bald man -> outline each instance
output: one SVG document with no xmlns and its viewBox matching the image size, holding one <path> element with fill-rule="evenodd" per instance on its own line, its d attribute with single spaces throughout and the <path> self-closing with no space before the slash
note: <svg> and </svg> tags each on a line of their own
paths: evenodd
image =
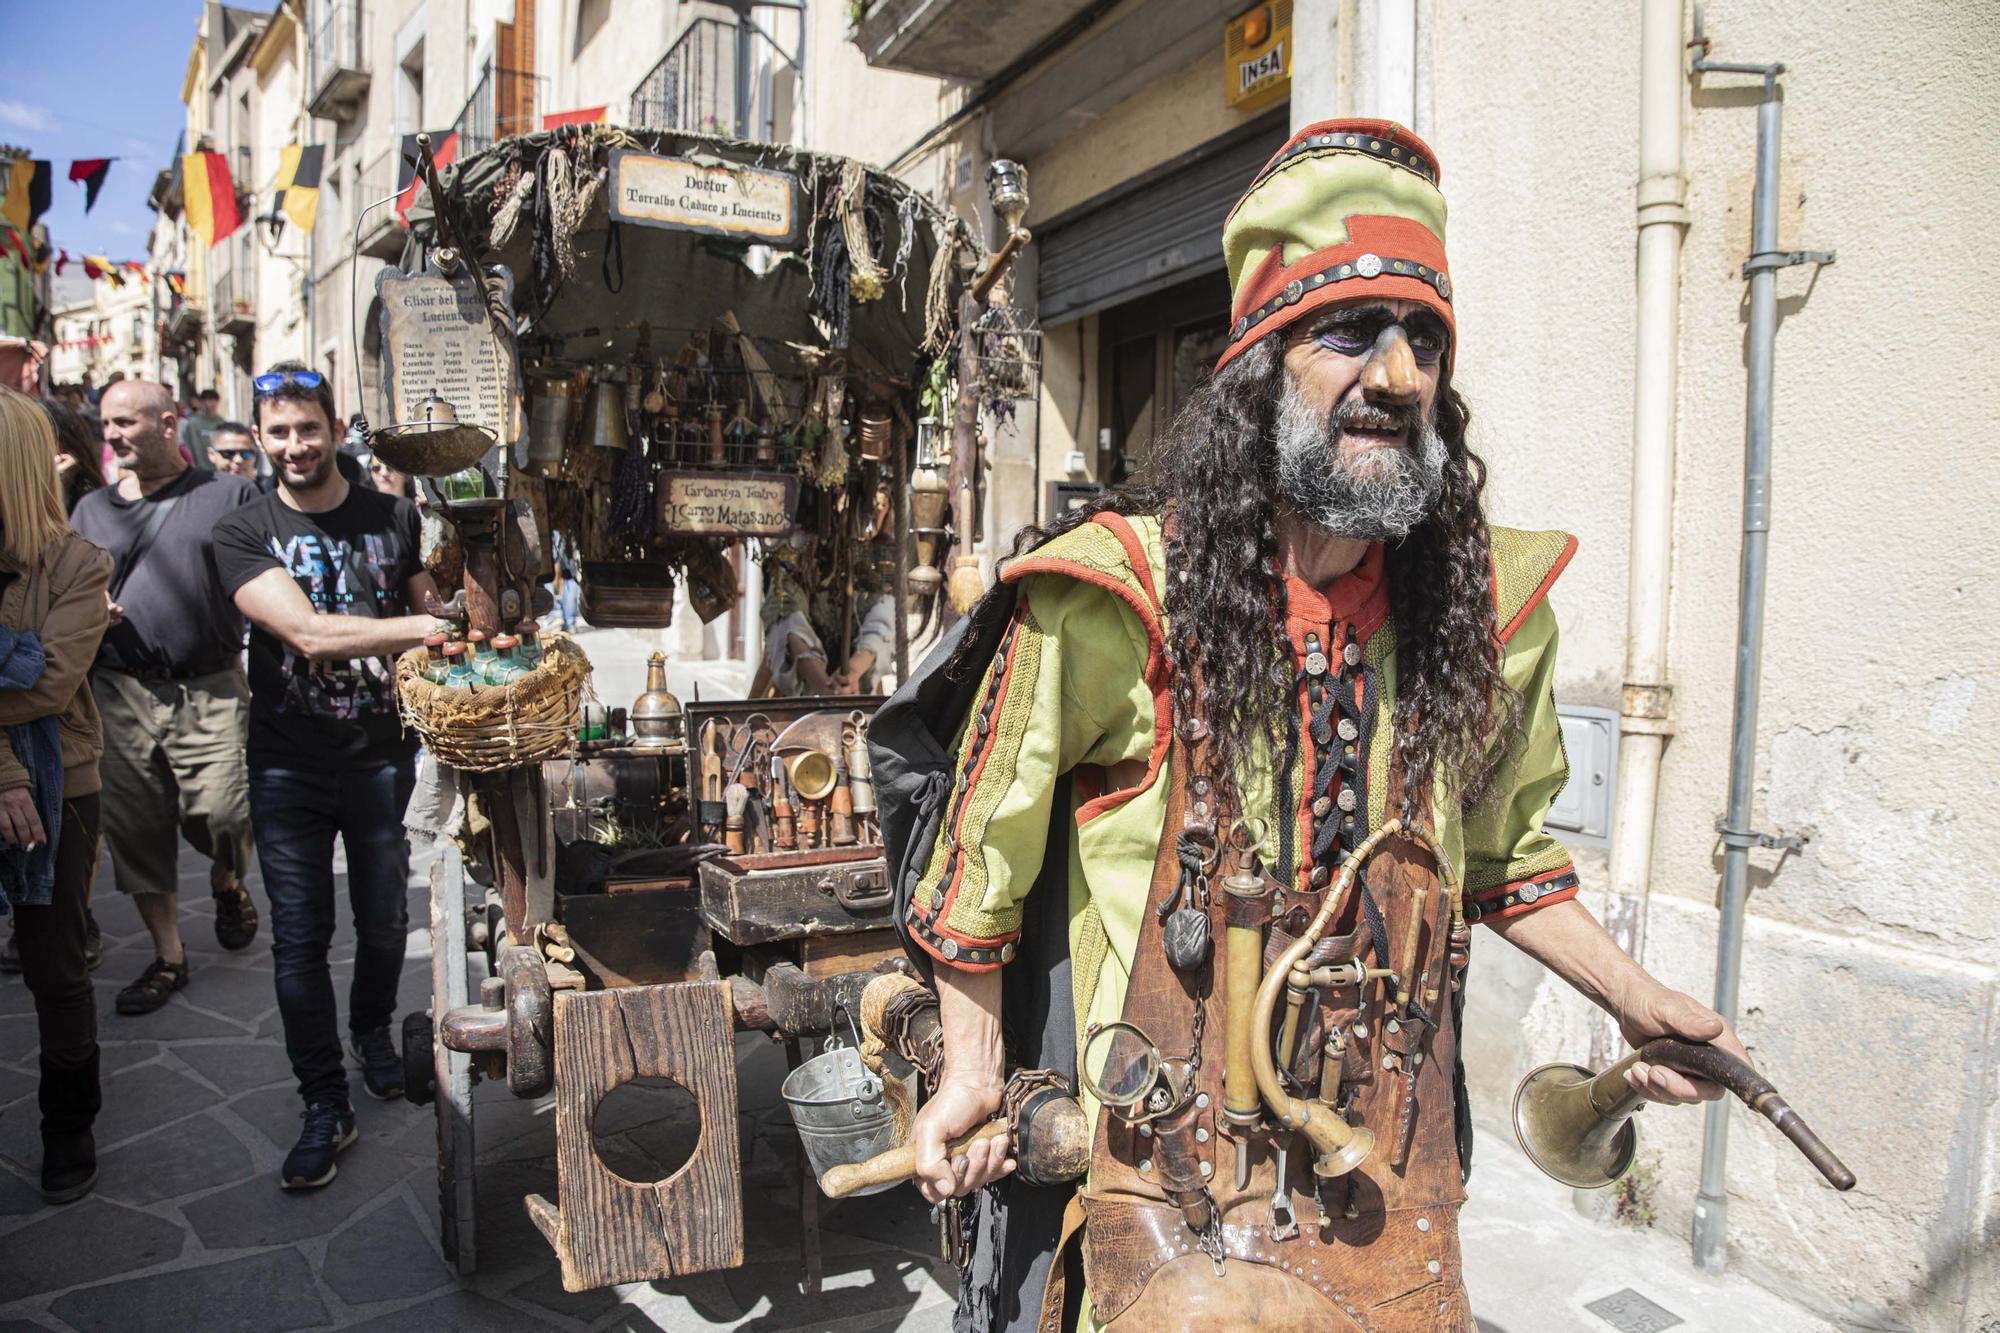
<svg viewBox="0 0 2000 1333">
<path fill-rule="evenodd" d="M 212 533 L 223 518 L 259 498 L 255 486 L 239 477 L 192 469 L 180 447 L 173 398 L 159 383 L 126 379 L 107 387 L 100 401 L 103 434 L 125 474 L 118 484 L 87 495 L 71 516 L 74 529 L 112 553 L 112 620 L 90 677 L 104 727 L 103 822 L 118 891 L 130 895 L 155 944 L 156 957 L 140 977 L 116 996 L 119 1014 L 142 1015 L 158 1009 L 189 982 L 190 969 L 178 927 L 178 846 L 182 838 L 209 860 L 217 941 L 227 949 L 243 949 L 257 934 L 257 914 L 244 884 L 253 856 L 245 764 L 248 693 L 242 663 L 244 622 L 216 575 Z"/>
</svg>

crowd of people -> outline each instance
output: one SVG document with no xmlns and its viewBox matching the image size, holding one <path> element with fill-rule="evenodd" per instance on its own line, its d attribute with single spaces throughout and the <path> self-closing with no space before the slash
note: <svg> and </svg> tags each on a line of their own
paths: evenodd
<svg viewBox="0 0 2000 1333">
<path fill-rule="evenodd" d="M 227 951 L 251 948 L 263 925 L 247 881 L 259 869 L 268 909 L 277 1003 L 302 1103 L 302 1132 L 279 1172 L 284 1189 L 323 1187 L 356 1134 L 329 954 L 338 909 L 334 841 L 344 847 L 347 896 L 357 937 L 344 1043 L 370 1096 L 400 1097 L 403 1065 L 391 1035 L 407 935 L 408 846 L 402 819 L 414 780 L 416 745 L 398 722 L 392 659 L 431 632 L 432 618 L 412 612 L 434 588 L 420 561 L 419 518 L 409 477 L 341 448 L 344 427 L 327 380 L 302 363 L 283 362 L 256 378 L 249 422 L 223 419 L 213 390 L 181 403 L 160 383 L 124 378 L 94 393 L 72 385 L 41 395 L 0 387 L 0 770 L 0 913 L 13 917 L 0 968 L 23 974 L 39 1020 L 43 1197 L 56 1204 L 87 1195 L 98 1176 L 92 1127 L 102 1102 L 92 971 L 104 953 L 90 898 L 101 844 L 110 851 L 113 883 L 148 931 L 155 957 L 115 998 L 119 1021 L 140 1021 L 197 981 L 181 936 L 179 846 L 184 840 L 207 864 L 217 941 Z"/>
</svg>

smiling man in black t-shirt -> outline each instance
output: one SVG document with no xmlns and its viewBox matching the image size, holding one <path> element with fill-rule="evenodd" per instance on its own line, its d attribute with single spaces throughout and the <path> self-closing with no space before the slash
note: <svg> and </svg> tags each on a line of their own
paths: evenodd
<svg viewBox="0 0 2000 1333">
<path fill-rule="evenodd" d="M 336 467 L 336 420 L 330 388 L 319 374 L 289 361 L 256 378 L 255 428 L 279 486 L 218 524 L 214 549 L 223 587 L 252 625 L 249 648 L 251 703 L 248 758 L 251 814 L 271 911 L 276 987 L 288 1052 L 306 1105 L 302 1135 L 280 1172 L 288 1189 L 315 1188 L 334 1178 L 336 1154 L 355 1140 L 327 957 L 335 925 L 334 838 L 344 844 L 357 942 L 348 1018 L 350 1045 L 370 1094 L 385 1099 L 402 1093 L 401 1062 L 389 1033 L 406 944 L 408 847 L 401 820 L 412 788 L 416 744 L 400 726 L 393 680 L 393 654 L 420 643 L 433 621 L 410 613 L 434 587 L 419 558 L 419 518 L 411 501 L 350 485 Z"/>
</svg>

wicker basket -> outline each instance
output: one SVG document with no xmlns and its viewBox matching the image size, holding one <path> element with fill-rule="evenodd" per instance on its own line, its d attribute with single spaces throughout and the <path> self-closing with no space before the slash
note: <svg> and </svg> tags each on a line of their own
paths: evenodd
<svg viewBox="0 0 2000 1333">
<path fill-rule="evenodd" d="M 423 677 L 424 649 L 414 649 L 400 656 L 396 670 L 398 693 L 404 723 L 417 732 L 440 763 L 467 772 L 499 772 L 559 757 L 573 749 L 590 665 L 583 651 L 568 636 L 553 634 L 542 637 L 537 669 L 509 685 L 466 688 L 442 686 Z"/>
</svg>

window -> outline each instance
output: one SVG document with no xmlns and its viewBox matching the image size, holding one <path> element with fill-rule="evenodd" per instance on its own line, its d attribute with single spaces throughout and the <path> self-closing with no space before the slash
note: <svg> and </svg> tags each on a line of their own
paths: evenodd
<svg viewBox="0 0 2000 1333">
<path fill-rule="evenodd" d="M 397 131 L 401 134 L 421 132 L 424 112 L 424 44 L 420 39 L 400 61 L 397 78 L 395 111 Z"/>
<path fill-rule="evenodd" d="M 1096 477 L 1105 486 L 1125 483 L 1144 470 L 1158 441 L 1183 403 L 1210 370 L 1226 345 L 1230 293 L 1226 275 L 1218 270 L 1106 310 L 1100 318 L 1099 398 L 1100 445 Z"/>
</svg>

